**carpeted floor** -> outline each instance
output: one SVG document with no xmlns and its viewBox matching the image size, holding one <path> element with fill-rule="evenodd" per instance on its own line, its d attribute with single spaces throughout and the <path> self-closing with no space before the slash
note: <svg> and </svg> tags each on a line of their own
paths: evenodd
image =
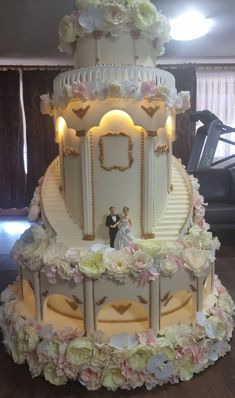
<svg viewBox="0 0 235 398">
<path fill-rule="evenodd" d="M 26 366 L 21 366 L 14 364 L 11 358 L 6 354 L 0 338 L 0 398 L 90 398 L 105 398 L 112 397 L 120 398 L 124 397 L 161 398 L 235 398 L 235 337 L 233 337 L 232 344 L 232 350 L 230 354 L 224 358 L 219 360 L 215 365 L 210 367 L 204 372 L 195 376 L 190 382 L 182 382 L 177 385 L 166 385 L 160 388 L 156 388 L 149 392 L 143 388 L 132 391 L 119 391 L 112 393 L 104 389 L 93 392 L 89 392 L 78 383 L 70 383 L 62 387 L 55 387 L 46 382 L 42 377 L 32 379 L 28 371 Z M 228 288 L 235 300 L 235 247 L 229 246 L 223 246 L 218 256 L 216 270 L 223 284 Z M 1 231 L 1 220 L 0 223 L 0 291 L 16 278 L 17 273 L 15 265 L 9 256 L 9 250 L 10 242 L 13 240 L 12 233 L 8 238 L 6 232 Z M 14 239 L 18 238 L 16 233 Z"/>
</svg>

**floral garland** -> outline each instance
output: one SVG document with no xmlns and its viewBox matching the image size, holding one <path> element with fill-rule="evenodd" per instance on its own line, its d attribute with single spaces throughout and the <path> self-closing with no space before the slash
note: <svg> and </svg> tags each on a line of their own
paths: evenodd
<svg viewBox="0 0 235 398">
<path fill-rule="evenodd" d="M 182 381 L 188 381 L 196 374 L 203 370 L 230 351 L 229 342 L 231 338 L 234 325 L 232 317 L 234 312 L 235 306 L 228 292 L 216 277 L 214 293 L 210 298 L 211 304 L 206 313 L 197 313 L 196 321 L 189 325 L 179 324 L 166 328 L 156 335 L 152 329 L 142 333 L 117 335 L 110 338 L 100 331 L 86 336 L 80 331 L 67 327 L 62 330 L 53 330 L 52 325 L 32 321 L 17 313 L 17 305 L 19 301 L 17 285 L 7 287 L 0 297 L 3 304 L 0 308 L 0 325 L 3 335 L 3 342 L 9 355 L 13 357 L 14 362 L 18 364 L 27 363 L 32 377 L 43 375 L 47 381 L 55 385 L 64 385 L 70 380 L 77 380 L 89 390 L 96 390 L 102 386 L 113 392 L 119 388 L 128 390 L 143 386 L 150 390 L 154 387 L 169 382 L 173 384 Z"/>
<path fill-rule="evenodd" d="M 205 274 L 208 268 L 215 257 L 215 251 L 221 247 L 217 237 L 213 238 L 212 233 L 207 230 L 210 226 L 204 221 L 205 205 L 203 196 L 199 194 L 199 185 L 197 179 L 191 176 L 193 191 L 194 210 L 192 224 L 188 232 L 181 241 L 169 242 L 160 242 L 153 240 L 140 240 L 128 248 L 117 251 L 101 244 L 94 244 L 90 250 L 84 251 L 74 248 L 68 249 L 60 243 L 56 243 L 42 225 L 35 224 L 28 229 L 15 244 L 12 250 L 12 255 L 18 264 L 34 272 L 42 271 L 50 283 L 57 283 L 58 279 L 72 280 L 76 283 L 81 283 L 85 277 L 93 279 L 107 278 L 120 283 L 124 283 L 127 276 L 143 285 L 154 279 L 159 275 L 171 276 L 180 269 L 188 269 L 197 277 Z"/>
<path fill-rule="evenodd" d="M 163 85 L 157 85 L 154 80 L 150 81 L 138 82 L 131 80 L 121 82 L 115 81 L 107 81 L 95 80 L 97 81 L 85 82 L 75 82 L 71 85 L 66 83 L 64 86 L 63 95 L 59 97 L 52 97 L 48 94 L 41 95 L 41 110 L 42 114 L 54 115 L 54 107 L 58 107 L 65 108 L 70 100 L 74 99 L 78 99 L 82 102 L 100 100 L 104 100 L 108 98 L 132 98 L 139 102 L 145 98 L 150 102 L 162 99 L 169 108 L 175 108 L 177 114 L 183 113 L 189 109 L 190 109 L 190 91 L 180 91 L 178 94 L 176 88 L 169 88 Z"/>
<path fill-rule="evenodd" d="M 72 44 L 76 42 L 79 38 L 89 35 L 93 35 L 95 39 L 107 36 L 114 40 L 122 32 L 129 32 L 134 40 L 138 39 L 141 34 L 142 34 L 156 41 L 156 55 L 162 55 L 165 51 L 164 44 L 170 41 L 170 26 L 166 17 L 160 12 L 156 8 L 149 0 L 123 0 L 119 1 L 111 0 L 75 0 L 73 12 L 69 15 L 64 16 L 59 23 L 59 32 L 60 46 L 61 50 L 71 54 L 73 50 Z"/>
</svg>

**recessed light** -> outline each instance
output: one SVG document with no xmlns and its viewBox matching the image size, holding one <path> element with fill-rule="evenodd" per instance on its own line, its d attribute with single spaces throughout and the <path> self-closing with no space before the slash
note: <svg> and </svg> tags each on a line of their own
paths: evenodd
<svg viewBox="0 0 235 398">
<path fill-rule="evenodd" d="M 197 11 L 192 10 L 185 13 L 174 19 L 170 20 L 171 34 L 172 39 L 177 40 L 184 41 L 193 40 L 203 36 L 207 34 L 210 29 L 212 25 L 212 20 L 205 17 Z"/>
</svg>

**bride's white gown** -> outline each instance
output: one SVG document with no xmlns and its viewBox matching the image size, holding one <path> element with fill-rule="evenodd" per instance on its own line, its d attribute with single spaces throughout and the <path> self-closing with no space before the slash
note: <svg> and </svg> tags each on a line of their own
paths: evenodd
<svg viewBox="0 0 235 398">
<path fill-rule="evenodd" d="M 116 237 L 114 243 L 114 248 L 117 250 L 119 250 L 123 248 L 128 247 L 132 244 L 133 240 L 131 233 L 129 220 L 124 218 L 124 219 L 121 220 L 119 225 L 118 227 L 119 229 L 116 235 Z"/>
</svg>

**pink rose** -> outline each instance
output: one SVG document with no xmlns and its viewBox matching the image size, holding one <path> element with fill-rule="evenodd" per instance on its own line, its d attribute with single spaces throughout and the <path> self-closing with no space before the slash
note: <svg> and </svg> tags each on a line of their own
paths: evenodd
<svg viewBox="0 0 235 398">
<path fill-rule="evenodd" d="M 84 366 L 81 370 L 79 374 L 79 380 L 81 384 L 86 386 L 88 390 L 95 390 L 99 388 L 100 387 L 101 373 L 101 369 L 97 367 L 91 366 Z"/>
<path fill-rule="evenodd" d="M 153 79 L 152 81 L 147 81 L 142 83 L 141 88 L 141 92 L 144 97 L 154 97 L 156 94 L 156 90 L 157 88 L 156 83 Z"/>
<path fill-rule="evenodd" d="M 139 333 L 138 332 L 139 342 L 144 345 L 155 346 L 156 342 L 156 337 L 155 332 L 151 329 L 150 328 L 147 332 Z"/>
<path fill-rule="evenodd" d="M 74 94 L 83 102 L 86 102 L 88 98 L 87 99 L 86 87 L 84 83 L 80 82 L 74 82 L 73 85 Z"/>
</svg>

